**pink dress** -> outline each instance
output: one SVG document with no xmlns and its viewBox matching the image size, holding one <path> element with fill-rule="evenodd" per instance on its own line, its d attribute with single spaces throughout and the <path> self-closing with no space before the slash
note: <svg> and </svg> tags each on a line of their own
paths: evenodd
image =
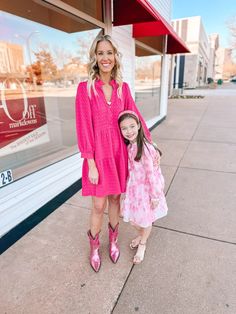
<svg viewBox="0 0 236 314">
<path fill-rule="evenodd" d="M 131 95 L 129 87 L 127 83 L 123 83 L 122 90 L 122 96 L 120 99 L 117 93 L 118 85 L 114 79 L 109 83 L 113 88 L 110 106 L 106 101 L 102 86 L 104 83 L 100 80 L 95 80 L 95 87 L 98 94 L 96 97 L 93 92 L 90 99 L 87 92 L 87 82 L 82 82 L 78 85 L 76 100 L 76 124 L 78 143 L 82 158 L 84 158 L 82 174 L 82 195 L 87 196 L 89 195 L 101 197 L 113 194 L 120 194 L 126 191 L 126 181 L 128 173 L 128 163 L 127 148 L 121 135 L 118 123 L 118 116 L 121 111 L 126 110 L 132 110 L 137 113 L 141 120 L 145 130 L 146 135 L 150 140 L 150 133 L 137 108 Z M 97 185 L 92 184 L 88 178 L 88 166 L 87 159 L 94 159 L 99 173 L 99 181 Z"/>
<path fill-rule="evenodd" d="M 137 143 L 128 145 L 128 154 L 129 176 L 127 182 L 126 194 L 122 206 L 121 211 L 125 222 L 130 222 L 144 228 L 151 226 L 154 221 L 167 215 L 168 210 L 164 193 L 164 179 L 158 162 L 159 154 L 151 144 L 147 143 L 147 148 L 144 144 L 144 152 L 139 162 L 134 161 L 137 151 Z M 153 209 L 151 207 L 151 199 L 160 199 L 157 207 Z"/>
</svg>

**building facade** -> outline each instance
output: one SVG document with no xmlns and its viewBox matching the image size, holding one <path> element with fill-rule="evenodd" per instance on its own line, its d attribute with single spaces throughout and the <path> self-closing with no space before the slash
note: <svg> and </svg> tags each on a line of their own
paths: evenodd
<svg viewBox="0 0 236 314">
<path fill-rule="evenodd" d="M 1 175 L 0 194 L 0 237 L 4 237 L 7 233 L 58 195 L 75 184 L 80 184 L 82 160 L 78 150 L 75 129 L 75 97 L 78 83 L 87 77 L 86 67 L 89 47 L 94 39 L 99 33 L 110 34 L 118 44 L 123 57 L 123 78 L 130 86 L 135 100 L 149 127 L 153 127 L 167 115 L 168 73 L 169 54 L 188 51 L 181 39 L 174 33 L 170 24 L 171 0 L 133 1 L 88 0 L 74 1 L 70 0 L 14 1 L 0 1 L 0 20 L 5 30 L 0 41 L 0 90 L 1 94 L 0 107 L 0 171 Z M 122 14 L 125 6 L 126 14 Z M 142 33 L 137 27 L 141 26 Z"/>
<path fill-rule="evenodd" d="M 201 17 L 196 15 L 195 17 L 191 17 L 173 20 L 172 23 L 173 27 L 178 35 L 184 40 L 191 53 L 187 54 L 174 56 L 172 60 L 171 84 L 173 89 L 177 89 L 185 87 L 190 88 L 195 88 L 204 85 L 207 81 L 207 74 L 209 63 L 209 57 L 210 47 L 207 35 L 204 28 Z"/>
<path fill-rule="evenodd" d="M 214 79 L 216 74 L 217 56 L 216 52 L 219 47 L 219 35 L 216 33 L 212 34 L 210 34 L 209 37 L 210 50 L 209 53 L 209 62 L 207 74 L 208 78 L 210 78 Z"/>
</svg>

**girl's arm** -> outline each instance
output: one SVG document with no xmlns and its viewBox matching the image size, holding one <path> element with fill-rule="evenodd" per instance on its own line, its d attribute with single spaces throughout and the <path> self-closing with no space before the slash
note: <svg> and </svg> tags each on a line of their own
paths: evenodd
<svg viewBox="0 0 236 314">
<path fill-rule="evenodd" d="M 144 152 L 142 157 L 142 161 L 144 165 L 145 172 L 147 181 L 148 182 L 149 190 L 151 201 L 158 201 L 160 197 L 163 193 L 164 188 L 163 183 L 157 172 L 155 170 L 155 164 L 156 156 L 157 152 L 152 150 L 150 146 L 147 148 L 144 144 Z"/>
<path fill-rule="evenodd" d="M 90 100 L 88 96 L 86 82 L 81 82 L 78 87 L 76 98 L 76 127 L 78 143 L 79 149 L 81 153 L 81 158 L 94 159 L 94 135 L 91 109 Z"/>
<path fill-rule="evenodd" d="M 152 142 L 151 135 L 149 129 L 148 129 L 146 124 L 135 103 L 133 99 L 131 94 L 130 89 L 127 83 L 123 83 L 123 95 L 125 103 L 125 110 L 131 110 L 135 112 L 138 116 L 141 122 L 146 136 L 149 141 Z"/>
</svg>

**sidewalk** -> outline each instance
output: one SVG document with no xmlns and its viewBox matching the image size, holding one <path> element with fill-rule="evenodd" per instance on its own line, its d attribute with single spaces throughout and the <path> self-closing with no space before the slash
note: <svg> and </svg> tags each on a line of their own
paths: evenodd
<svg viewBox="0 0 236 314">
<path fill-rule="evenodd" d="M 236 308 L 236 85 L 229 84 L 219 89 L 212 90 L 202 99 L 174 99 L 169 101 L 169 110 L 167 119 L 152 132 L 153 137 L 163 152 L 162 170 L 166 180 L 166 192 L 169 209 L 168 216 L 156 222 L 147 248 L 145 260 L 141 265 L 133 266 L 132 261 L 133 254 L 128 245 L 134 234 L 133 228 L 121 221 L 120 234 L 121 257 L 116 265 L 112 264 L 108 256 L 107 216 L 106 214 L 101 237 L 102 268 L 97 275 L 91 269 L 88 262 L 89 247 L 86 234 L 91 204 L 89 198 L 84 198 L 78 193 L 70 199 L 6 251 L 0 258 L 0 313 L 15 314 L 109 314 L 128 314 L 132 313 L 151 314 L 236 314 Z"/>
</svg>

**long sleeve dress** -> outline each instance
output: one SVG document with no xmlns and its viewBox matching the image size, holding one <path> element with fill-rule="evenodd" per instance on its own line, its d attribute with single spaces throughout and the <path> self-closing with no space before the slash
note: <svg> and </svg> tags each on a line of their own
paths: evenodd
<svg viewBox="0 0 236 314">
<path fill-rule="evenodd" d="M 129 176 L 127 182 L 126 194 L 122 205 L 121 212 L 123 216 L 123 220 L 126 222 L 130 222 L 138 226 L 145 228 L 151 226 L 154 221 L 167 215 L 168 210 L 164 192 L 164 179 L 159 165 L 158 164 L 159 152 L 149 143 L 145 144 L 143 154 L 139 162 L 134 160 L 137 153 L 137 143 L 133 144 L 129 144 L 128 149 L 128 158 Z M 151 208 L 151 199 L 159 201 L 157 206 L 155 208 Z"/>
<path fill-rule="evenodd" d="M 126 181 L 128 173 L 128 161 L 127 148 L 121 135 L 118 123 L 118 117 L 119 113 L 125 110 L 132 110 L 138 115 L 144 127 L 146 136 L 150 139 L 150 133 L 133 100 L 127 83 L 123 83 L 122 88 L 122 97 L 119 97 L 117 92 L 118 88 L 118 84 L 115 80 L 109 81 L 113 89 L 111 100 L 111 104 L 107 103 L 102 87 L 104 83 L 100 80 L 95 80 L 96 95 L 92 92 L 90 99 L 87 91 L 87 82 L 81 82 L 78 86 L 76 98 L 76 126 L 79 149 L 81 153 L 81 157 L 84 158 L 82 173 L 82 195 L 85 196 L 91 195 L 100 197 L 115 194 L 117 195 L 125 192 L 126 186 Z M 90 183 L 88 176 L 88 164 L 87 159 L 94 159 L 99 173 L 99 180 L 97 185 Z"/>
</svg>

